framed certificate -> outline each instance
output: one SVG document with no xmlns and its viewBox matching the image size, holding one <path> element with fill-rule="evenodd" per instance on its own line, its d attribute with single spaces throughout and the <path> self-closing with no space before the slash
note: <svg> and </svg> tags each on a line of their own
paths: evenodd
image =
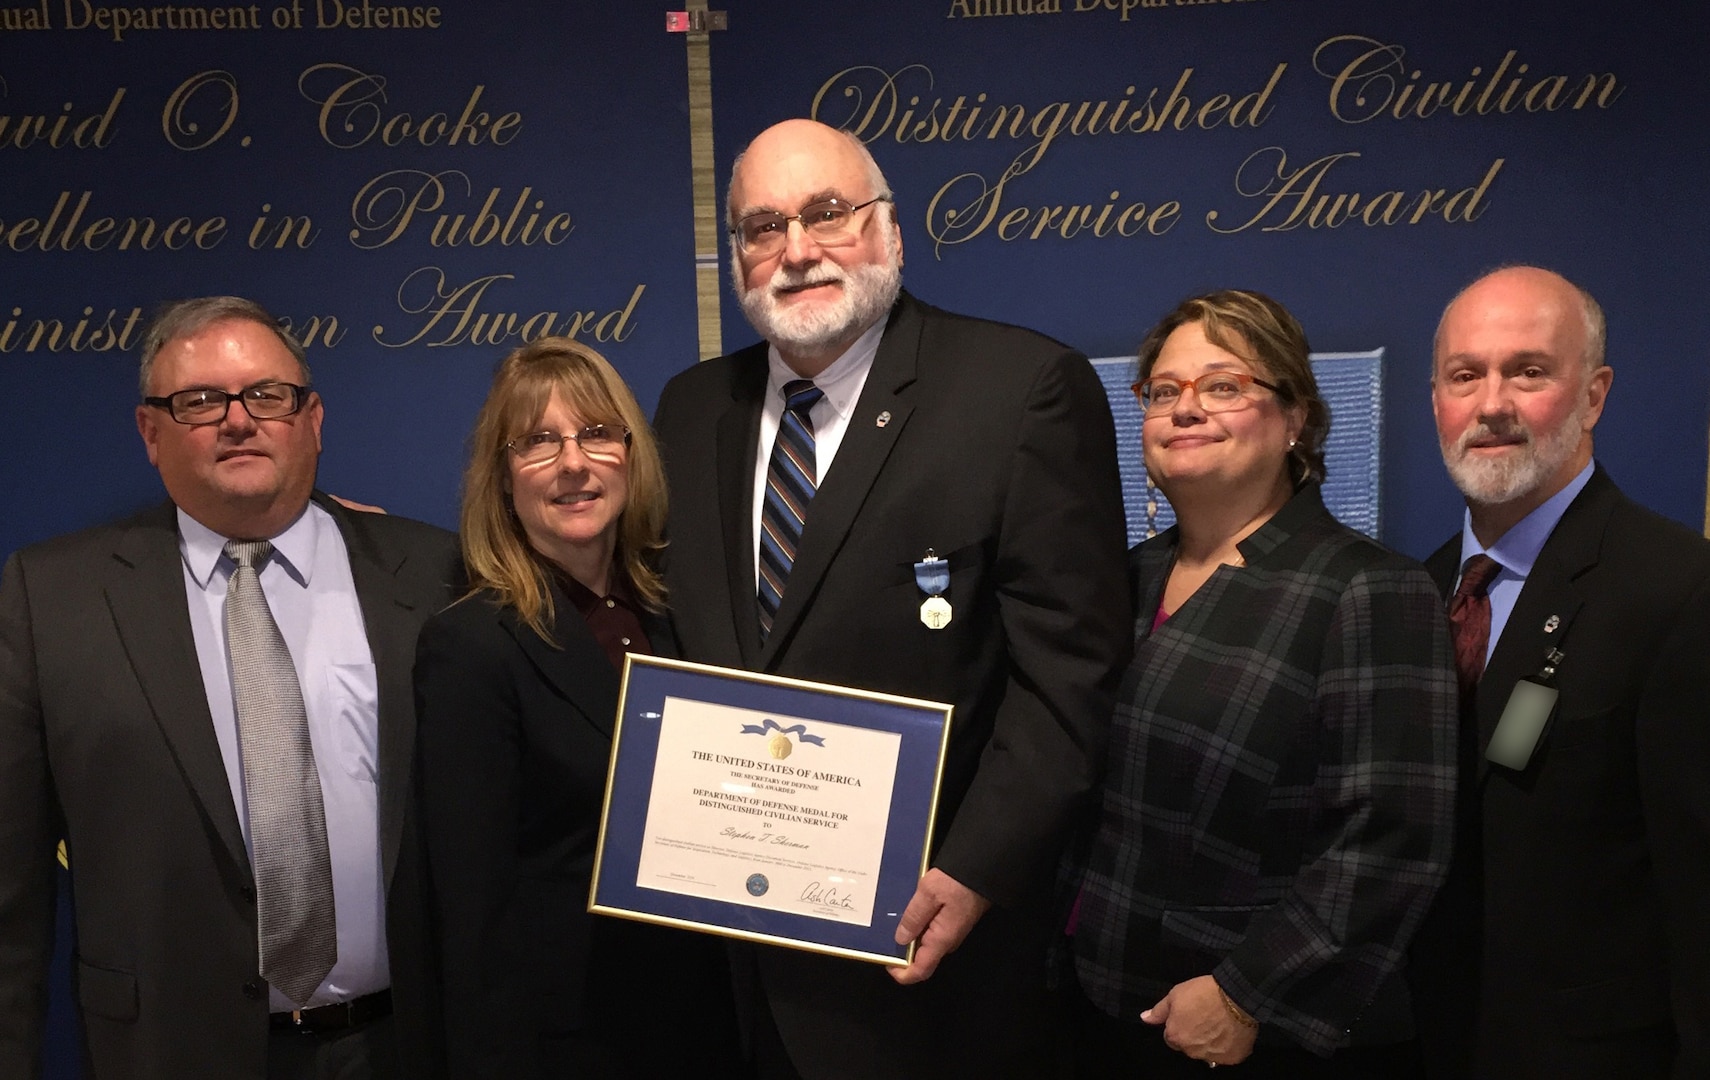
<svg viewBox="0 0 1710 1080">
<path fill-rule="evenodd" d="M 893 941 L 898 922 L 927 866 L 951 713 L 949 705 L 632 654 L 626 660 L 589 904 L 590 911 L 891 965 L 907 965 L 914 950 Z"/>
</svg>

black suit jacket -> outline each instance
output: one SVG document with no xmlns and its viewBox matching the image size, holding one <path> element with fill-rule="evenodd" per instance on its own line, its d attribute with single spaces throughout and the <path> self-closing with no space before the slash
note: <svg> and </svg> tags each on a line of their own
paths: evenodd
<svg viewBox="0 0 1710 1080">
<path fill-rule="evenodd" d="M 0 1076 L 37 1076 L 55 903 L 54 843 L 64 833 L 69 853 L 76 934 L 74 984 L 94 1074 L 104 1080 L 264 1077 L 268 1026 L 267 986 L 260 980 L 253 879 L 202 683 L 189 617 L 174 508 L 167 503 L 127 520 L 44 542 L 13 554 L 0 581 Z M 453 535 L 410 519 L 351 512 L 317 495 L 343 535 L 377 673 L 379 697 L 380 833 L 387 886 L 387 931 L 395 1007 L 404 1067 L 428 1075 L 433 1028 L 427 1023 L 431 977 L 410 784 L 415 724 L 409 672 L 420 621 L 450 599 L 461 574 Z"/>
<path fill-rule="evenodd" d="M 1007 1050 L 1038 1021 L 1019 1007 L 1042 979 L 1043 926 L 1024 928 L 1023 911 L 1046 902 L 1064 836 L 1097 780 L 1115 683 L 1131 645 L 1123 516 L 1112 421 L 1102 386 L 1083 356 L 1030 331 L 945 313 L 903 295 L 893 310 L 845 436 L 809 510 L 797 558 L 768 640 L 759 639 L 752 532 L 752 490 L 767 363 L 765 344 L 698 365 L 674 378 L 662 395 L 655 423 L 666 455 L 672 511 L 667 576 L 677 637 L 687 659 L 948 702 L 955 707 L 940 805 L 936 867 L 999 904 L 928 984 L 899 989 L 879 967 L 772 949 L 759 949 L 760 974 L 782 1038 L 804 1075 L 917 1075 L 939 1066 L 1007 1076 L 1024 1068 Z M 922 626 L 913 565 L 930 551 L 949 560 L 952 622 L 937 632 Z"/>
<path fill-rule="evenodd" d="M 1423 1037 L 1437 1075 L 1556 1080 L 1710 1076 L 1710 680 L 1710 542 L 1628 500 L 1600 467 L 1548 538 L 1514 607 L 1476 694 L 1476 759 L 1465 766 L 1467 834 L 1446 890 L 1414 949 L 1414 985 Z M 1550 647 L 1566 653 L 1555 679 L 1561 693 L 1548 728 L 1522 772 L 1483 762 L 1483 752 L 1517 680 L 1538 674 Z M 1458 535 L 1427 563 L 1446 598 L 1458 574 Z"/>
<path fill-rule="evenodd" d="M 422 629 L 416 665 L 420 801 L 443 983 L 443 1021 L 452 1080 L 599 1077 L 721 1076 L 736 1050 L 735 1024 L 723 951 L 715 939 L 588 914 L 590 882 L 619 694 L 619 677 L 571 601 L 554 585 L 554 644 L 549 644 L 484 590 L 435 615 Z M 644 628 L 656 654 L 674 651 L 665 619 L 643 617 Z"/>
</svg>

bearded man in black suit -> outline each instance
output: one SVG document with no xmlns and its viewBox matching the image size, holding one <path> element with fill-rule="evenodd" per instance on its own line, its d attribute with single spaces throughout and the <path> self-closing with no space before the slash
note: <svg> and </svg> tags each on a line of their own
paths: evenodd
<svg viewBox="0 0 1710 1080">
<path fill-rule="evenodd" d="M 1491 273 L 1467 287 L 1445 310 L 1436 338 L 1432 399 L 1444 460 L 1468 504 L 1463 530 L 1427 563 L 1449 603 L 1462 673 L 1462 767 L 1458 843 L 1449 879 L 1415 943 L 1410 964 L 1420 1036 L 1434 1077 L 1558 1080 L 1710 1077 L 1710 679 L 1710 542 L 1628 500 L 1593 457 L 1592 436 L 1614 377 L 1605 361 L 1605 320 L 1595 300 L 1561 275 L 1519 265 Z"/>
<path fill-rule="evenodd" d="M 681 373 L 664 390 L 655 423 L 666 454 L 672 512 L 666 574 L 675 629 L 687 659 L 955 704 L 931 868 L 899 920 L 897 940 L 918 942 L 913 965 L 895 970 L 771 947 L 741 947 L 736 958 L 754 1055 L 765 1077 L 1041 1076 L 1049 1067 L 1043 982 L 1049 892 L 1064 839 L 1098 778 L 1114 687 L 1132 638 L 1124 565 L 1124 524 L 1110 411 L 1100 383 L 1083 355 L 1030 331 L 939 311 L 901 292 L 902 242 L 888 185 L 864 145 L 847 134 L 808 120 L 790 120 L 762 132 L 736 161 L 728 197 L 736 291 L 763 342 Z M 794 469 L 813 473 L 808 488 L 783 489 L 771 463 L 781 427 L 793 427 Z M 941 558 L 947 584 L 916 567 Z M 799 461 L 805 431 L 811 461 Z"/>
</svg>

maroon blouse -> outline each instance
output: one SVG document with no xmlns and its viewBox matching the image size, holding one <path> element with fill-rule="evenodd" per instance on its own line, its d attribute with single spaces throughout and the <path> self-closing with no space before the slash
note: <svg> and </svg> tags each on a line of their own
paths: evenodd
<svg viewBox="0 0 1710 1080">
<path fill-rule="evenodd" d="M 605 596 L 600 596 L 561 570 L 554 575 L 572 604 L 581 615 L 595 639 L 617 671 L 621 672 L 626 651 L 650 656 L 653 651 L 641 621 L 641 606 L 635 597 L 624 573 L 614 566 L 610 580 L 611 592 Z"/>
</svg>

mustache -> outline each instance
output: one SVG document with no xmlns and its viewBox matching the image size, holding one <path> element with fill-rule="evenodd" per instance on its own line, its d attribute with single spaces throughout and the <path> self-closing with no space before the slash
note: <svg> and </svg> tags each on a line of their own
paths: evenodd
<svg viewBox="0 0 1710 1080">
<path fill-rule="evenodd" d="M 1481 417 L 1476 425 L 1463 432 L 1456 441 L 1456 449 L 1464 453 L 1476 442 L 1486 440 L 1514 440 L 1525 446 L 1533 441 L 1529 428 L 1517 417 Z"/>
<path fill-rule="evenodd" d="M 822 264 L 806 269 L 789 269 L 781 266 L 776 269 L 767 285 L 774 291 L 791 288 L 802 288 L 834 283 L 846 283 L 848 276 L 842 269 L 834 265 Z"/>
</svg>

